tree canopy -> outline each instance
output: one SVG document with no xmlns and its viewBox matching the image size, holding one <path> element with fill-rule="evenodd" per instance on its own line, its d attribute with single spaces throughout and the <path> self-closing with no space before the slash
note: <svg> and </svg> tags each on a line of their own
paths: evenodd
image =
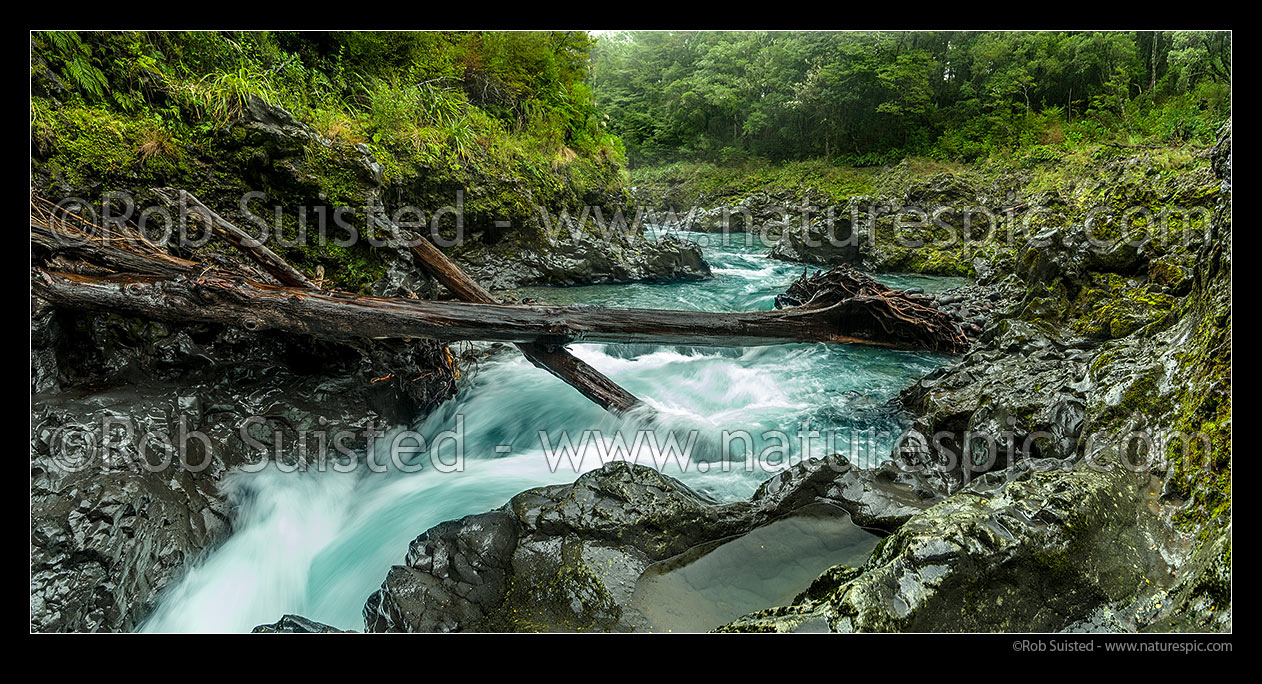
<svg viewBox="0 0 1262 684">
<path fill-rule="evenodd" d="M 599 108 L 610 117 L 609 129 L 622 138 L 634 163 L 702 158 L 721 162 L 753 155 L 778 160 L 818 157 L 849 163 L 874 163 L 910 153 L 969 159 L 998 149 L 1061 143 L 1066 137 L 1093 140 L 1116 139 L 1209 140 L 1218 123 L 1229 115 L 1230 33 L 1224 32 L 771 32 L 652 31 L 604 35 L 594 51 L 593 83 Z"/>
</svg>

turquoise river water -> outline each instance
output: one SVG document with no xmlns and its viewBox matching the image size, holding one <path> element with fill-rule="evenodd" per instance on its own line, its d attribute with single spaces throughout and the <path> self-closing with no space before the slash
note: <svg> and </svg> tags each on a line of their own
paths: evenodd
<svg viewBox="0 0 1262 684">
<path fill-rule="evenodd" d="M 906 423 L 903 415 L 886 405 L 901 389 L 948 359 L 944 356 L 857 346 L 808 344 L 736 349 L 580 344 L 571 351 L 655 408 L 658 416 L 650 431 L 634 419 L 615 419 L 510 348 L 483 360 L 463 379 L 459 393 L 411 428 L 432 443 L 443 435 L 436 454 L 404 458 L 412 467 L 294 472 L 269 469 L 228 474 L 222 488 L 236 505 L 232 536 L 193 565 L 163 596 L 143 632 L 242 632 L 291 612 L 345 629 L 363 630 L 362 607 L 393 564 L 401 563 L 410 541 L 436 523 L 496 508 L 525 488 L 570 481 L 614 456 L 656 468 L 721 501 L 749 497 L 763 480 L 804 457 L 843 452 L 867 466 L 883 460 Z M 772 309 L 774 297 L 802 273 L 804 265 L 768 259 L 766 246 L 745 244 L 745 234 L 674 233 L 700 243 L 715 277 L 699 282 L 521 289 L 509 296 L 538 298 L 549 303 L 723 311 Z M 934 291 L 964 283 L 959 279 L 880 274 L 886 284 Z M 389 464 L 388 436 L 377 440 L 376 462 Z"/>
</svg>

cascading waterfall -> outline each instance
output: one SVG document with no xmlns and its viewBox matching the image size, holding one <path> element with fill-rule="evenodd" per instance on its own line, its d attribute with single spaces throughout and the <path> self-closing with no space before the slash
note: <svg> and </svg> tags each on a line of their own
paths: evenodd
<svg viewBox="0 0 1262 684">
<path fill-rule="evenodd" d="M 443 432 L 463 432 L 463 470 L 446 473 L 422 458 L 420 470 L 408 473 L 396 468 L 283 472 L 277 467 L 226 475 L 222 489 L 236 507 L 232 537 L 192 566 L 162 597 L 144 632 L 241 632 L 290 612 L 346 629 L 362 629 L 362 606 L 393 564 L 401 562 L 411 540 L 434 524 L 499 507 L 515 494 L 531 487 L 571 481 L 616 450 L 619 432 L 630 447 L 640 426 L 634 419 L 617 420 L 515 352 L 508 350 L 483 361 L 460 392 L 413 428 L 432 444 Z M 650 436 L 665 446 L 672 432 L 682 448 L 692 430 L 698 435 L 689 457 L 655 463 L 666 447 L 648 451 L 636 462 L 656 467 L 720 501 L 744 498 L 774 472 L 802 458 L 841 451 L 868 465 L 885 458 L 904 425 L 903 417 L 886 404 L 900 389 L 946 360 L 938 355 L 866 347 L 817 344 L 735 349 L 616 345 L 573 345 L 573 352 L 659 411 Z M 803 265 L 766 259 L 764 246 L 744 244 L 745 237 L 675 232 L 702 245 L 715 278 L 697 282 L 524 289 L 515 294 L 555 303 L 722 311 L 770 309 L 775 296 L 802 272 Z M 962 283 L 960 279 L 888 276 L 879 278 L 893 287 L 919 286 L 931 291 Z M 748 432 L 750 440 L 733 439 L 725 457 L 720 438 L 722 430 Z M 384 452 L 391 436 L 378 438 L 375 463 L 390 463 Z M 552 451 L 568 436 L 576 450 L 563 457 Z M 827 430 L 836 430 L 837 441 L 826 442 Z"/>
</svg>

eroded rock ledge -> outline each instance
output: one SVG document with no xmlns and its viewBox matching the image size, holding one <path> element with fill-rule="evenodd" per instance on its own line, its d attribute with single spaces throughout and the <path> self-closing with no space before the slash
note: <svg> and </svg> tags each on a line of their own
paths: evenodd
<svg viewBox="0 0 1262 684">
<path fill-rule="evenodd" d="M 366 344 L 360 349 L 210 325 L 176 325 L 37 307 L 32 316 L 32 433 L 31 627 L 33 631 L 131 631 L 141 624 L 162 592 L 193 559 L 229 536 L 232 502 L 220 492 L 221 477 L 234 467 L 268 457 L 288 462 L 315 458 L 317 446 L 298 442 L 302 432 L 351 433 L 347 447 L 362 446 L 361 431 L 402 423 L 450 395 L 455 385 L 440 344 L 430 341 Z M 169 435 L 173 441 L 198 431 L 211 440 L 209 454 L 198 439 L 187 440 L 189 467 L 161 465 L 162 450 L 151 443 L 142 457 L 139 440 L 146 434 Z M 280 454 L 261 453 L 241 436 L 244 424 L 254 440 L 272 447 L 280 439 Z M 106 430 L 113 446 L 106 452 L 100 444 Z M 428 376 L 411 381 L 420 369 L 428 369 Z"/>
<path fill-rule="evenodd" d="M 628 608 L 639 576 L 652 564 L 752 530 L 809 505 L 824 502 L 852 512 L 855 522 L 883 533 L 932 503 L 933 493 L 891 473 L 859 470 L 842 460 L 804 462 L 768 482 L 747 502 L 717 503 L 693 491 L 680 482 L 646 467 L 616 461 L 580 477 L 574 484 L 538 488 L 521 493 L 500 509 L 436 525 L 411 543 L 404 565 L 393 567 L 379 591 L 369 598 L 364 611 L 367 631 L 630 631 L 638 619 Z"/>
<path fill-rule="evenodd" d="M 823 624 L 832 631 L 1035 631 L 1058 631 L 1085 617 L 1100 603 L 1131 598 L 1156 556 L 1148 550 L 1151 533 L 1127 501 L 1137 493 L 1139 483 L 1118 467 L 1111 472 L 1024 469 L 1008 481 L 982 480 L 910 520 L 882 543 L 865 566 L 845 572 L 838 568 L 820 578 L 790 605 L 747 616 L 723 627 L 719 631 L 795 631 Z"/>
<path fill-rule="evenodd" d="M 474 245 L 460 253 L 457 260 L 470 276 L 490 290 L 508 290 L 530 285 L 614 284 L 636 282 L 669 282 L 705 279 L 711 277 L 711 270 L 698 245 L 668 236 L 655 241 L 635 234 L 604 238 L 575 230 L 574 237 L 561 237 L 553 243 L 544 241 L 530 247 L 518 244 Z"/>
</svg>

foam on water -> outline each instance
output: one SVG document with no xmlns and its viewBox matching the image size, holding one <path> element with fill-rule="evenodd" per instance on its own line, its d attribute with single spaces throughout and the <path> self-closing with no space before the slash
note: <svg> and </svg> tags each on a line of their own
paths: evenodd
<svg viewBox="0 0 1262 684">
<path fill-rule="evenodd" d="M 617 452 L 618 433 L 629 447 L 643 425 L 633 419 L 617 420 L 511 349 L 483 361 L 457 394 L 413 427 L 429 441 L 460 426 L 464 436 L 464 470 L 445 473 L 428 464 L 416 472 L 356 468 L 351 472 L 281 472 L 277 468 L 227 475 L 222 488 L 236 505 L 231 538 L 199 560 L 165 594 L 143 630 L 178 632 L 240 632 L 292 612 L 342 628 L 363 629 L 361 607 L 392 565 L 402 562 L 410 541 L 436 523 L 500 507 L 515 494 L 531 487 L 569 482 Z M 807 455 L 822 456 L 840 449 L 870 463 L 884 457 L 904 425 L 904 416 L 886 405 L 904 386 L 945 361 L 937 355 L 838 345 L 806 344 L 740 349 L 575 344 L 574 353 L 658 410 L 649 440 L 640 442 L 639 464 L 657 467 L 720 501 L 747 497 L 772 473 Z M 736 243 L 716 246 L 712 236 L 701 236 L 710 241 L 704 252 L 716 275 L 711 280 L 673 284 L 521 289 L 517 294 L 550 302 L 702 310 L 764 310 L 802 271 L 804 265 L 768 260 L 762 247 Z M 855 452 L 844 443 L 782 442 L 773 432 L 796 433 L 815 429 L 873 430 L 874 444 Z M 882 277 L 892 285 L 934 289 L 958 283 L 948 279 Z M 693 430 L 697 436 L 688 458 L 663 459 L 671 435 L 683 446 Z M 734 440 L 723 450 L 722 430 L 749 432 L 749 440 Z M 551 450 L 568 435 L 576 450 L 566 458 Z M 380 452 L 388 436 L 377 441 Z"/>
</svg>

